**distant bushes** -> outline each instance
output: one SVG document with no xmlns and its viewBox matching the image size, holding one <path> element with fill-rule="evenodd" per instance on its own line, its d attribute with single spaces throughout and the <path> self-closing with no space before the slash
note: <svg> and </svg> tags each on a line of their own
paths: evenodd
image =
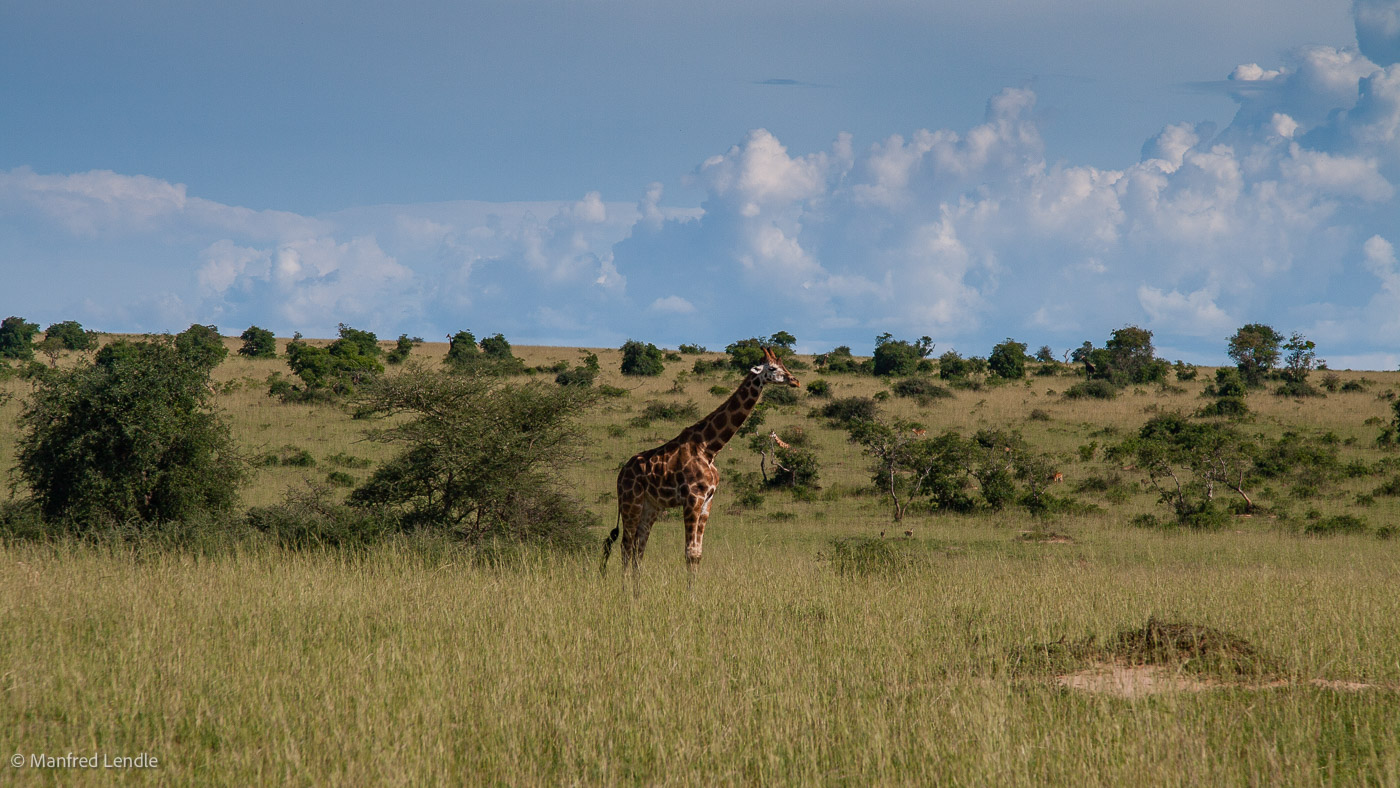
<svg viewBox="0 0 1400 788">
<path fill-rule="evenodd" d="M 820 416 L 829 420 L 839 426 L 848 426 L 856 422 L 873 420 L 879 413 L 878 404 L 872 399 L 868 397 L 853 396 L 835 399 L 827 403 L 816 411 Z"/>
<path fill-rule="evenodd" d="M 664 371 L 664 359 L 662 351 L 653 344 L 628 339 L 621 348 L 622 355 L 621 368 L 622 374 L 632 376 L 660 376 Z"/>
<path fill-rule="evenodd" d="M 1063 395 L 1066 399 L 1088 399 L 1111 400 L 1117 397 L 1118 388 L 1109 381 L 1105 380 L 1086 380 L 1075 384 L 1066 389 Z"/>
<path fill-rule="evenodd" d="M 949 398 L 955 396 L 948 389 L 933 382 L 931 378 L 920 376 L 910 376 L 895 381 L 891 387 L 896 396 L 915 399 L 920 404 L 926 406 L 936 399 Z"/>
</svg>

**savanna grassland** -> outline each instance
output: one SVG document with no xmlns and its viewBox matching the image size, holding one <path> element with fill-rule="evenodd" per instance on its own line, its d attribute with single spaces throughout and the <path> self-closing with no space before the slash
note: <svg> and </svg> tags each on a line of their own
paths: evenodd
<svg viewBox="0 0 1400 788">
<path fill-rule="evenodd" d="M 491 563 L 466 550 L 391 540 L 367 551 L 283 550 L 252 540 L 209 552 L 134 542 L 14 541 L 0 545 L 0 775 L 4 784 L 167 783 L 354 785 L 389 784 L 1400 784 L 1400 539 L 1382 538 L 1400 519 L 1395 453 L 1376 446 L 1400 372 L 1336 372 L 1356 390 L 1297 400 L 1255 390 L 1242 430 L 1274 440 L 1289 431 L 1336 450 L 1343 473 L 1294 473 L 1250 488 L 1257 510 L 1217 528 L 1143 527 L 1141 514 L 1172 520 L 1132 460 L 1105 454 L 1156 414 L 1198 410 L 1211 370 L 1193 380 L 1125 389 L 1115 400 L 1065 399 L 1075 375 L 1039 376 L 927 402 L 890 396 L 881 411 L 925 425 L 929 432 L 1016 429 L 1065 476 L 1052 492 L 1077 504 L 1044 520 L 1019 507 L 960 515 L 914 508 L 899 524 L 872 485 L 868 459 L 806 399 L 768 411 L 763 430 L 802 427 L 820 464 L 820 489 L 800 496 L 780 489 L 741 502 L 733 481 L 723 481 L 706 534 L 704 560 L 694 586 L 687 585 L 680 518 L 673 513 L 655 526 L 635 600 L 616 563 L 600 578 L 596 551 Z M 266 376 L 286 363 L 229 356 L 215 371 L 218 405 L 246 454 L 311 459 L 256 465 L 242 504 L 272 505 L 308 482 L 363 481 L 390 449 L 363 439 L 365 425 L 337 406 L 281 403 L 267 396 Z M 739 382 L 735 373 L 690 374 L 692 355 L 653 379 L 623 378 L 618 350 L 600 350 L 601 382 L 629 390 L 599 406 L 585 425 L 585 461 L 570 470 L 568 487 L 597 516 L 599 540 L 613 524 L 615 470 L 629 455 L 667 440 L 687 422 L 633 421 L 649 402 L 693 403 L 704 414 Z M 31 768 L 29 756 L 156 756 L 153 769 Z M 23 380 L 0 382 L 17 397 L 0 406 L 0 467 L 13 465 Z M 870 376 L 826 375 L 834 397 L 874 395 L 890 386 Z M 727 472 L 756 473 L 760 458 L 739 437 L 719 456 Z M 580 349 L 515 347 L 528 366 L 580 361 Z M 1344 515 L 1361 526 L 1317 537 L 1307 527 Z M 413 354 L 435 365 L 447 347 L 427 344 Z"/>
</svg>

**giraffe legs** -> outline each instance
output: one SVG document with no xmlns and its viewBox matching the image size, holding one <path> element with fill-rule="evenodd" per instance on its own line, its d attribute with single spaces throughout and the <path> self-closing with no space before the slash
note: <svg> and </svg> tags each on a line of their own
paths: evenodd
<svg viewBox="0 0 1400 788">
<path fill-rule="evenodd" d="M 640 597 L 640 563 L 651 528 L 660 513 L 659 509 L 649 503 L 644 502 L 630 505 L 621 509 L 622 527 L 622 539 L 621 550 L 624 572 L 630 572 L 634 586 L 634 596 Z"/>
<path fill-rule="evenodd" d="M 686 543 L 685 550 L 690 583 L 692 583 L 697 572 L 702 556 L 704 530 L 708 519 L 710 503 L 714 493 L 712 489 L 701 495 L 692 495 L 685 508 L 685 531 Z"/>
</svg>

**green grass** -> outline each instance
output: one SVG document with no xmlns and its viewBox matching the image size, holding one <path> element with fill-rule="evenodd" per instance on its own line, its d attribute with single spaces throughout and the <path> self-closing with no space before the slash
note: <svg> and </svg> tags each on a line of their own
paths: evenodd
<svg viewBox="0 0 1400 788">
<path fill-rule="evenodd" d="M 823 488 L 810 501 L 775 492 L 756 508 L 735 508 L 735 491 L 720 487 L 695 585 L 688 588 L 678 519 L 659 521 L 643 564 L 640 600 L 614 565 L 599 578 L 596 556 L 530 556 L 505 568 L 484 566 L 467 552 L 402 541 L 359 552 L 284 552 L 254 540 L 213 554 L 68 542 L 0 546 L 0 753 L 155 755 L 161 765 L 150 771 L 0 769 L 0 783 L 435 784 L 1243 784 L 1400 783 L 1400 593 L 1400 541 L 1353 533 L 1304 537 L 1305 510 L 1362 516 L 1373 528 L 1400 520 L 1400 497 L 1355 504 L 1395 472 L 1323 484 L 1314 500 L 1290 500 L 1284 483 L 1263 500 L 1291 505 L 1297 516 L 1237 518 L 1226 529 L 1202 533 L 1132 527 L 1133 515 L 1165 512 L 1134 471 L 1079 457 L 1078 445 L 1115 443 L 1156 412 L 1198 408 L 1207 370 L 1182 393 L 1128 390 L 1110 402 L 1060 398 L 1074 378 L 1044 378 L 920 403 L 893 397 L 882 408 L 937 430 L 1016 426 L 1033 447 L 1059 455 L 1067 493 L 1081 479 L 1118 472 L 1130 486 L 1121 502 L 1078 493 L 1101 509 L 1044 525 L 1072 543 L 1020 540 L 1039 525 L 1021 510 L 967 516 L 918 514 L 892 525 L 887 503 L 868 491 L 865 461 L 842 433 L 807 418 L 808 401 L 771 411 L 764 428 L 803 426 L 820 461 Z M 353 457 L 381 461 L 385 448 L 361 440 L 363 424 L 333 408 L 282 404 L 267 398 L 260 380 L 285 363 L 230 358 L 215 372 L 219 381 L 253 379 L 218 396 L 250 457 L 294 445 L 318 460 L 315 467 L 259 465 L 244 504 L 268 504 Z M 1259 653 L 1268 675 L 1239 678 L 1223 667 L 1163 665 L 1211 680 L 1210 689 L 1123 697 L 1064 688 L 1055 677 L 1113 658 L 1090 650 L 1036 660 L 1055 643 L 1108 643 L 1153 621 L 1185 622 L 1227 634 Z M 695 403 L 703 413 L 720 401 L 709 388 L 738 382 L 720 375 L 691 377 L 681 394 L 668 393 L 674 378 L 622 379 L 617 350 L 603 350 L 600 382 L 632 389 L 586 425 L 588 461 L 571 471 L 567 484 L 612 528 L 615 467 L 628 455 L 672 437 L 676 424 L 627 425 L 649 401 Z M 1390 412 L 1375 393 L 1400 384 L 1400 374 L 1371 372 L 1373 390 L 1299 402 L 1252 393 L 1250 432 L 1336 432 L 1345 461 L 1382 459 L 1367 419 Z M 0 467 L 12 463 L 16 401 L 0 407 Z M 872 395 L 886 386 L 868 378 L 830 376 L 834 396 Z M 573 348 L 515 348 L 529 366 L 579 359 Z M 721 456 L 720 467 L 756 472 L 759 458 L 736 441 Z"/>
</svg>

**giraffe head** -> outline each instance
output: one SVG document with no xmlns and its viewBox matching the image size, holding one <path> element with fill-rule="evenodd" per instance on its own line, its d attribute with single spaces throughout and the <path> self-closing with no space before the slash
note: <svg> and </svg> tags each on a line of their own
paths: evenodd
<svg viewBox="0 0 1400 788">
<path fill-rule="evenodd" d="M 758 375 L 761 382 L 765 385 L 774 383 L 785 384 L 791 387 L 797 387 L 802 384 L 792 375 L 774 353 L 771 348 L 763 347 L 764 363 L 750 369 L 751 373 Z"/>
</svg>

